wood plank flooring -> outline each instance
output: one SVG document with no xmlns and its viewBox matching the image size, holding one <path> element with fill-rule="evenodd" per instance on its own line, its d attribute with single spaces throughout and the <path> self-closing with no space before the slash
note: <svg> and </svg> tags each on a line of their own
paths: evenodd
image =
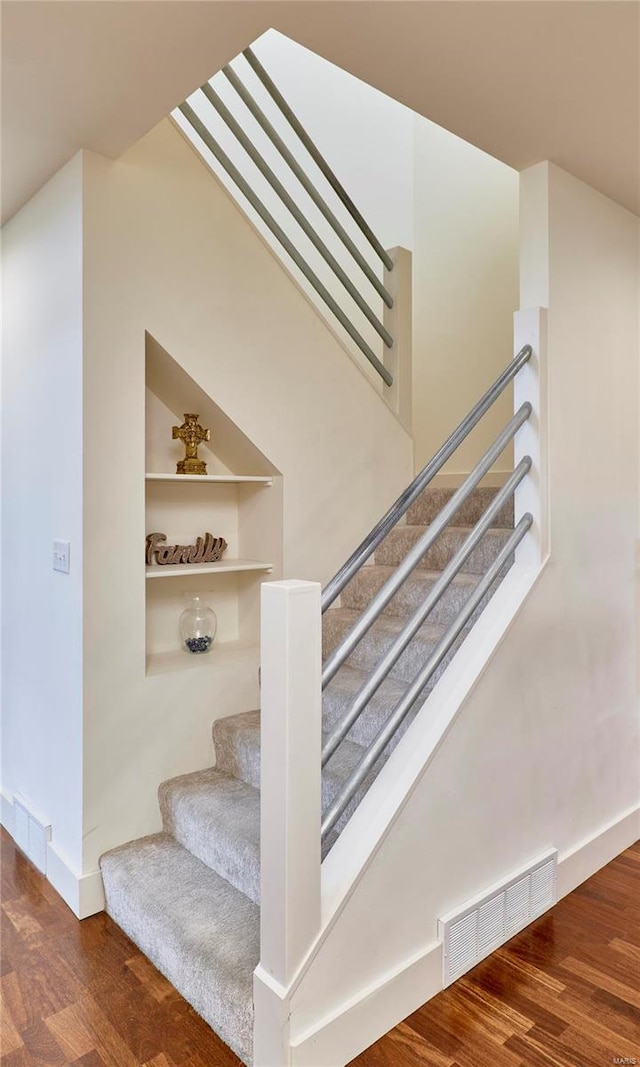
<svg viewBox="0 0 640 1067">
<path fill-rule="evenodd" d="M 351 1062 L 350 1067 L 524 1067 L 600 1067 L 614 1063 L 640 1064 L 640 841 L 564 899 L 557 906 Z"/>
<path fill-rule="evenodd" d="M 640 841 L 448 990 L 438 995 L 352 1062 L 351 1067 L 600 1067 L 614 1063 L 640 1064 Z M 0 1063 L 6 1067 L 230 1067 L 241 1063 L 105 914 L 79 923 L 49 885 L 23 857 L 3 830 L 0 993 Z"/>
</svg>

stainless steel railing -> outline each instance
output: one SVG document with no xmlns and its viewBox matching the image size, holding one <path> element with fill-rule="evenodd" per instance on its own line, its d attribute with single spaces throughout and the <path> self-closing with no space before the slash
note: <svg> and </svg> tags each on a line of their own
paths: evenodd
<svg viewBox="0 0 640 1067">
<path fill-rule="evenodd" d="M 407 578 L 418 565 L 426 553 L 449 523 L 456 512 L 490 469 L 505 447 L 531 414 L 531 406 L 528 402 L 523 404 L 452 497 L 397 567 L 387 581 L 373 598 L 356 623 L 325 663 L 322 674 L 322 687 L 326 687 L 362 638 L 376 621 L 386 606 Z"/>
<path fill-rule="evenodd" d="M 393 376 L 343 308 L 304 257 L 294 241 L 266 207 L 251 185 L 235 165 L 189 102 L 183 102 L 179 110 L 310 284 L 386 384 L 393 385 Z M 291 195 L 211 84 L 207 81 L 200 90 L 258 170 L 271 187 L 291 217 L 331 270 L 355 305 L 389 350 L 395 341 L 389 331 Z M 228 81 L 340 240 L 355 263 L 387 307 L 393 307 L 393 298 L 294 156 L 233 68 L 226 66 L 223 72 Z M 392 261 L 252 50 L 248 47 L 243 55 L 269 95 L 357 226 L 389 272 L 394 268 Z"/>
<path fill-rule="evenodd" d="M 406 513 L 411 506 L 509 384 L 531 357 L 532 350 L 530 345 L 525 345 L 512 360 L 468 414 L 460 423 L 433 457 L 394 503 L 326 586 L 322 595 L 322 612 L 326 611 L 391 530 Z"/>
<path fill-rule="evenodd" d="M 389 271 L 394 267 L 392 261 L 330 167 L 297 118 L 277 87 L 251 49 L 247 48 L 243 54 L 269 94 L 339 198 L 377 255 Z"/>
<path fill-rule="evenodd" d="M 321 827 L 322 840 L 331 831 L 372 770 L 425 688 L 461 633 L 465 626 L 531 526 L 533 521 L 531 514 L 527 513 L 521 519 L 500 552 L 483 577 L 455 619 L 388 718 L 366 750 L 356 767 L 324 814 Z"/>
<path fill-rule="evenodd" d="M 249 91 L 229 64 L 222 71 L 240 98 L 276 148 L 306 192 L 315 204 L 361 270 L 389 308 L 393 307 L 393 298 L 385 287 L 326 202 L 268 119 Z"/>
<path fill-rule="evenodd" d="M 494 520 L 531 468 L 531 458 L 524 457 L 502 489 L 498 493 L 434 584 L 432 588 L 351 702 L 342 719 L 327 738 L 322 751 L 322 766 L 326 764 L 364 710 L 435 606 L 449 587 Z"/>
<path fill-rule="evenodd" d="M 329 834 L 373 771 L 375 766 L 458 639 L 532 524 L 532 517 L 528 512 L 519 522 L 405 692 L 324 814 L 321 831 L 323 840 Z M 325 740 L 322 751 L 322 766 L 327 765 L 433 610 L 531 468 L 531 457 L 525 456 L 481 516 L 418 606 L 351 701 L 342 717 Z M 412 572 L 416 568 L 507 445 L 531 415 L 532 405 L 525 401 L 484 454 L 467 477 L 374 596 L 355 624 L 324 663 L 322 675 L 323 688 L 330 682 Z M 328 607 L 423 491 L 433 477 L 531 357 L 532 349 L 527 345 L 517 355 L 354 553 L 325 590 L 323 596 L 323 610 Z"/>
</svg>

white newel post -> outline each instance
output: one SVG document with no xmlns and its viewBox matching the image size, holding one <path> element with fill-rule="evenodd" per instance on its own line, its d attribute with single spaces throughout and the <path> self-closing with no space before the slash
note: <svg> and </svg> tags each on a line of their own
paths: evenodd
<svg viewBox="0 0 640 1067">
<path fill-rule="evenodd" d="M 391 349 L 384 348 L 384 364 L 394 378 L 392 386 L 383 385 L 385 400 L 406 430 L 411 433 L 412 425 L 412 253 L 401 246 L 386 250 L 394 265 L 391 271 L 384 269 L 384 284 L 393 299 L 394 303 L 391 309 L 384 305 L 383 323 L 394 339 L 394 343 Z"/>
<path fill-rule="evenodd" d="M 261 611 L 261 969 L 283 987 L 287 987 L 320 929 L 321 797 L 321 587 L 319 583 L 290 580 L 262 584 Z"/>
<path fill-rule="evenodd" d="M 550 551 L 548 501 L 548 420 L 547 351 L 546 347 L 547 313 L 546 308 L 532 308 L 516 312 L 514 316 L 514 352 L 518 353 L 525 344 L 532 345 L 533 355 L 514 380 L 514 411 L 528 400 L 533 408 L 530 418 L 517 433 L 514 444 L 514 467 L 526 454 L 532 458 L 532 472 L 518 487 L 515 494 L 515 521 L 528 511 L 533 515 L 534 523 L 530 535 L 524 538 L 517 551 L 516 557 L 518 564 L 538 568 Z"/>
</svg>

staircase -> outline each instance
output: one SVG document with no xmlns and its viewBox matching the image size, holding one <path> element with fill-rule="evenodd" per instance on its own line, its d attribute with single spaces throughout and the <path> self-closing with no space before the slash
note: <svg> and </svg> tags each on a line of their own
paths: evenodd
<svg viewBox="0 0 640 1067">
<path fill-rule="evenodd" d="M 166 781 L 158 788 L 163 832 L 108 851 L 100 860 L 108 913 L 244 1062 L 265 1067 L 308 1062 L 293 1031 L 297 1007 L 292 1000 L 318 945 L 324 947 L 335 932 L 327 918 L 328 872 L 345 864 L 346 835 L 332 856 L 330 852 L 372 784 L 386 791 L 383 767 L 421 709 L 515 559 L 515 552 L 533 525 L 537 490 L 528 475 L 540 453 L 536 430 L 528 420 L 539 402 L 534 348 L 528 341 L 322 591 L 317 583 L 288 580 L 262 586 L 262 731 L 258 710 L 214 721 L 215 767 Z M 408 346 L 402 340 L 411 321 L 410 305 L 399 279 L 398 260 L 385 252 L 251 50 L 243 57 L 384 267 L 383 279 L 370 267 L 334 213 L 307 178 L 264 112 L 232 67 L 222 72 L 384 304 L 381 320 L 369 306 L 209 82 L 180 107 L 182 129 L 220 165 L 379 377 L 380 394 L 400 418 L 410 404 Z M 214 109 L 346 291 L 356 310 L 345 311 L 251 187 L 208 127 Z M 457 490 L 433 488 L 432 481 L 500 395 L 514 381 L 517 411 Z M 519 431 L 514 471 L 500 490 L 483 488 L 482 482 Z M 362 314 L 386 349 L 378 355 L 349 315 Z M 320 1052 L 304 1009 L 301 1014 L 314 1064 Z M 322 1061 L 345 1062 L 342 1039 Z M 358 846 L 373 848 L 362 825 L 358 831 Z M 364 872 L 349 870 L 349 891 Z M 518 521 L 514 524 L 514 494 L 519 487 Z M 434 716 L 434 731 L 443 730 L 443 717 Z M 321 621 L 323 666 L 320 672 Z"/>
<path fill-rule="evenodd" d="M 214 722 L 213 733 L 216 767 L 163 782 L 158 792 L 164 832 L 117 848 L 101 857 L 108 913 L 245 1063 L 252 1063 L 253 1027 L 253 972 L 259 961 L 260 827 L 260 714 L 255 710 Z M 323 810 L 328 807 L 403 694 L 513 532 L 513 505 L 509 500 L 461 569 L 324 769 L 322 782 Z M 327 735 L 342 721 L 346 708 L 435 582 L 496 494 L 496 490 L 477 487 L 456 512 L 456 526 L 449 526 L 440 536 L 327 687 L 323 699 L 323 729 Z M 323 619 L 323 653 L 329 656 L 411 548 L 451 498 L 453 490 L 427 488 L 408 510 L 405 522 L 391 530 L 377 548 L 372 563 L 361 568 L 342 592 L 340 606 L 329 609 Z M 410 713 L 324 841 L 324 855 L 331 847 L 392 748 L 409 725 L 415 711 Z M 423 691 L 423 696 L 432 688 L 471 626 L 472 618 Z M 509 560 L 476 611 L 477 616 L 510 565 Z"/>
</svg>

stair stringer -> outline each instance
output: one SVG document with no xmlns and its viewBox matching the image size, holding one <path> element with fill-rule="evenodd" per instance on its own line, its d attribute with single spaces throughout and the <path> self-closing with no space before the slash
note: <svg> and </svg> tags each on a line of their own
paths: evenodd
<svg viewBox="0 0 640 1067">
<path fill-rule="evenodd" d="M 517 631 L 519 615 L 547 566 L 548 556 L 538 567 L 516 562 L 457 653 L 454 668 L 445 671 L 322 864 L 322 929 L 289 988 L 280 985 L 259 965 L 254 974 L 254 1067 L 272 1067 L 277 1062 L 293 1067 L 341 1067 L 442 989 L 442 947 L 437 938 L 437 914 L 407 927 L 405 914 L 394 922 L 362 905 L 371 886 L 389 902 L 394 898 L 394 875 L 402 869 L 402 881 L 410 877 L 411 860 L 403 851 L 403 816 L 421 783 L 428 778 L 429 769 L 467 709 L 470 698 L 488 670 L 500 671 L 502 646 L 511 631 Z"/>
</svg>

